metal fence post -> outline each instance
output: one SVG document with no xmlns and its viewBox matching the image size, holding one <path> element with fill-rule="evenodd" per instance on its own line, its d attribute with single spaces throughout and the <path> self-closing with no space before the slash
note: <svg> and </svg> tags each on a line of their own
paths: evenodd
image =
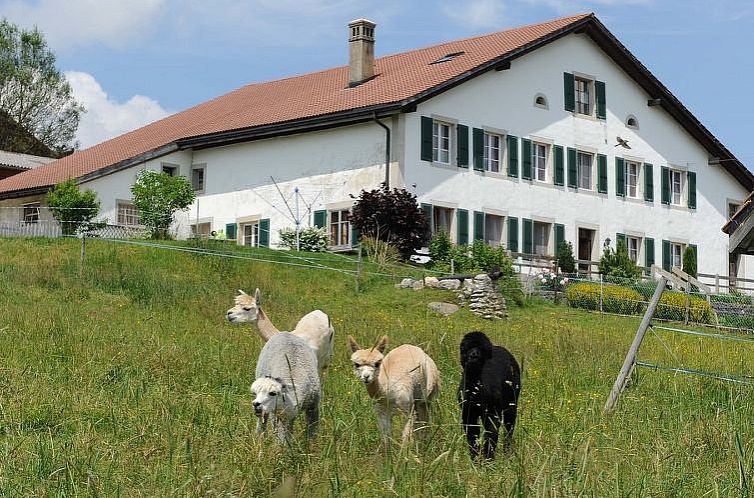
<svg viewBox="0 0 754 498">
<path fill-rule="evenodd" d="M 360 282 L 362 271 L 362 248 L 361 244 L 359 244 L 358 253 L 357 265 L 356 280 L 356 293 L 359 293 L 360 289 Z"/>
<path fill-rule="evenodd" d="M 599 276 L 600 278 L 600 298 L 599 305 L 600 313 L 603 313 L 603 276 L 600 272 Z"/>
<path fill-rule="evenodd" d="M 86 235 L 83 231 L 80 235 L 81 241 L 80 263 L 79 270 L 79 277 L 81 278 L 83 275 L 83 271 L 85 259 L 86 245 Z"/>
</svg>

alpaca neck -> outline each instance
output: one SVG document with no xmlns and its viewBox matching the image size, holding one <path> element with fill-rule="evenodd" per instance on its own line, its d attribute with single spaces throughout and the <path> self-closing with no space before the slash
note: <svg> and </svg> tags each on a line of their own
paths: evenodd
<svg viewBox="0 0 754 498">
<path fill-rule="evenodd" d="M 279 331 L 272 323 L 266 314 L 263 310 L 259 309 L 257 318 L 256 323 L 258 330 L 260 334 L 265 341 L 270 339 L 275 334 L 279 333 Z"/>
<path fill-rule="evenodd" d="M 371 383 L 366 385 L 367 391 L 370 397 L 376 399 L 380 397 L 380 388 L 378 380 L 374 379 Z"/>
</svg>

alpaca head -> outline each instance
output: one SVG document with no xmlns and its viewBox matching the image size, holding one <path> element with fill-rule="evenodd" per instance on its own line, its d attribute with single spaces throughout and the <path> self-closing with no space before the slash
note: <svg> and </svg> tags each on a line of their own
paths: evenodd
<svg viewBox="0 0 754 498">
<path fill-rule="evenodd" d="M 275 377 L 266 376 L 255 380 L 251 386 L 251 392 L 255 397 L 252 403 L 255 416 L 265 418 L 270 414 L 283 412 L 291 401 L 290 399 L 288 387 L 282 379 Z"/>
<path fill-rule="evenodd" d="M 488 359 L 492 356 L 493 346 L 490 340 L 483 332 L 475 331 L 466 334 L 462 340 L 460 346 L 460 360 L 463 368 L 473 370 L 480 369 Z"/>
<path fill-rule="evenodd" d="M 359 380 L 368 385 L 375 381 L 378 377 L 380 368 L 388 341 L 388 337 L 384 336 L 379 340 L 375 346 L 369 349 L 364 349 L 357 343 L 353 337 L 349 335 L 347 340 L 349 348 L 352 351 L 351 360 L 353 364 L 355 374 Z"/>
<path fill-rule="evenodd" d="M 235 306 L 227 311 L 227 319 L 232 323 L 242 323 L 253 322 L 257 320 L 261 309 L 261 296 L 260 291 L 257 287 L 254 298 L 247 294 L 242 290 L 239 290 L 239 295 L 236 296 L 235 301 Z"/>
</svg>

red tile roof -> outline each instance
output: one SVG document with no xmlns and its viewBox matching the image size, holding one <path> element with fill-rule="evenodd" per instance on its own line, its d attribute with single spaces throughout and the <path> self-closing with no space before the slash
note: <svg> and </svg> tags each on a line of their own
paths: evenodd
<svg viewBox="0 0 754 498">
<path fill-rule="evenodd" d="M 582 14 L 490 34 L 451 42 L 375 59 L 375 78 L 353 88 L 348 87 L 348 65 L 285 79 L 248 85 L 224 95 L 38 168 L 0 181 L 0 193 L 46 187 L 70 178 L 77 178 L 189 137 L 295 121 L 357 109 L 394 103 L 422 94 L 498 58 L 571 27 L 580 21 L 590 18 L 593 14 Z M 439 64 L 429 64 L 448 53 L 465 52 L 452 60 Z"/>
</svg>

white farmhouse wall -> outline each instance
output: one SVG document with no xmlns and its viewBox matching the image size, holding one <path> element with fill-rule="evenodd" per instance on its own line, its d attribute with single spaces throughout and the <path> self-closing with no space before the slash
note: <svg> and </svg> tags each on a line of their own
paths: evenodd
<svg viewBox="0 0 754 498">
<path fill-rule="evenodd" d="M 515 60 L 509 70 L 487 73 L 419 105 L 417 112 L 406 115 L 405 132 L 405 185 L 417 184 L 415 190 L 421 202 L 481 211 L 497 210 L 513 217 L 548 220 L 566 225 L 566 239 L 576 244 L 578 227 L 597 227 L 597 247 L 608 237 L 614 242 L 617 233 L 634 233 L 655 239 L 655 263 L 662 264 L 662 239 L 698 245 L 698 267 L 701 272 L 728 274 L 728 237 L 720 231 L 726 220 L 728 199 L 745 199 L 746 190 L 721 167 L 707 165 L 708 153 L 673 119 L 661 107 L 647 107 L 648 95 L 586 36 L 573 34 Z M 607 156 L 608 174 L 608 195 L 556 186 L 551 179 L 545 183 L 509 177 L 505 174 L 483 173 L 469 169 L 434 165 L 420 159 L 420 116 L 451 119 L 471 127 L 492 128 L 523 138 L 535 138 L 566 147 L 580 148 Z M 607 120 L 576 116 L 564 109 L 563 72 L 582 73 L 606 83 Z M 654 202 L 616 197 L 615 156 L 637 159 L 654 165 Z M 661 204 L 660 168 L 668 165 L 697 173 L 697 209 Z M 535 94 L 546 95 L 549 109 L 534 107 Z M 638 118 L 639 130 L 624 126 L 629 113 Z M 631 149 L 616 147 L 616 136 L 628 139 Z M 754 276 L 754 264 L 745 265 L 746 276 Z"/>
</svg>

